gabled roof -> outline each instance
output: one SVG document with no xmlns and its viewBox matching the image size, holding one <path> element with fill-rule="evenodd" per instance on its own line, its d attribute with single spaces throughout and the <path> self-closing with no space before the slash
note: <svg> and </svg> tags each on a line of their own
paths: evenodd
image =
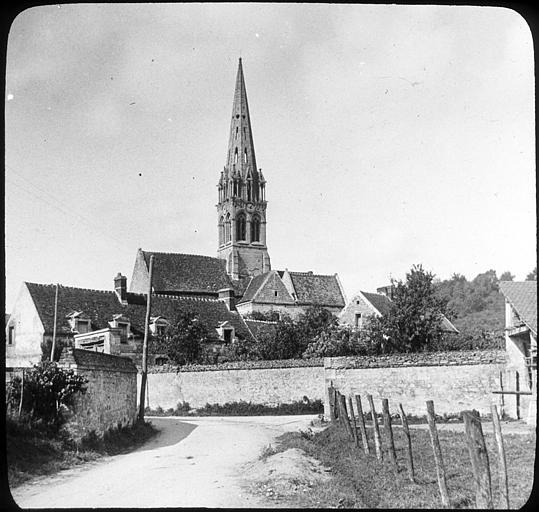
<svg viewBox="0 0 539 512">
<path fill-rule="evenodd" d="M 60 286 L 58 297 L 57 332 L 67 334 L 71 332 L 71 327 L 66 316 L 73 311 L 80 311 L 91 320 L 91 330 L 107 328 L 114 315 L 120 314 L 130 320 L 131 329 L 135 334 L 142 335 L 144 330 L 146 307 L 146 295 L 129 293 L 129 296 L 134 301 L 123 306 L 119 300 L 115 292 Z M 156 295 L 152 295 L 151 315 L 163 317 L 172 321 L 179 312 L 187 312 L 195 314 L 208 328 L 218 328 L 220 323 L 228 320 L 235 328 L 236 334 L 242 338 L 252 338 L 250 333 L 239 313 L 233 311 L 229 311 L 224 302 L 216 299 Z M 54 321 L 55 285 L 46 285 L 31 283 L 26 283 L 46 332 L 52 334 Z"/>
<path fill-rule="evenodd" d="M 324 306 L 344 307 L 345 301 L 336 275 L 318 275 L 311 272 L 288 272 L 293 286 L 296 300 L 300 304 L 310 304 Z"/>
<path fill-rule="evenodd" d="M 504 296 L 514 308 L 522 321 L 537 336 L 537 281 L 523 281 L 519 282 L 509 281 L 500 281 L 499 286 L 500 290 Z"/>
<path fill-rule="evenodd" d="M 150 256 L 154 254 L 153 277 L 153 289 L 158 292 L 182 292 L 217 293 L 219 289 L 228 288 L 233 288 L 233 284 L 226 271 L 226 261 L 219 258 L 199 255 L 176 253 L 165 253 L 145 251 L 141 251 L 147 268 L 149 269 Z"/>
<path fill-rule="evenodd" d="M 268 272 L 252 277 L 240 302 L 241 303 L 252 301 L 260 303 L 285 304 L 294 305 L 294 300 L 290 295 L 279 274 L 275 271 Z"/>
<path fill-rule="evenodd" d="M 361 291 L 361 293 L 370 304 L 378 311 L 380 315 L 388 314 L 391 306 L 391 300 L 386 296 L 381 294 L 365 292 Z"/>
</svg>

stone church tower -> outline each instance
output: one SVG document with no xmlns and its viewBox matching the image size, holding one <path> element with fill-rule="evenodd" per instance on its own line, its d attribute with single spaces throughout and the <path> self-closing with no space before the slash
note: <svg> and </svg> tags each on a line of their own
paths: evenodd
<svg viewBox="0 0 539 512">
<path fill-rule="evenodd" d="M 234 279 L 240 279 L 261 274 L 271 270 L 270 260 L 266 244 L 266 214 L 265 181 L 261 169 L 257 169 L 253 139 L 241 59 L 240 57 L 236 81 L 232 112 L 227 159 L 218 183 L 218 257 L 226 260 L 227 273 Z"/>
</svg>

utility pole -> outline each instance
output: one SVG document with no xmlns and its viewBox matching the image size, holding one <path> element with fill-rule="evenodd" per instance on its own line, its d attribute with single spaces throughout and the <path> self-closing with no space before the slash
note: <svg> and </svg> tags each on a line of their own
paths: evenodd
<svg viewBox="0 0 539 512">
<path fill-rule="evenodd" d="M 59 284 L 58 286 L 58 282 L 56 285 L 55 296 L 54 313 L 54 317 L 53 334 L 51 352 L 50 357 L 50 361 L 54 363 L 54 356 L 56 339 L 57 321 L 58 298 Z"/>
<path fill-rule="evenodd" d="M 144 340 L 143 342 L 142 361 L 141 384 L 139 399 L 139 421 L 144 421 L 145 396 L 146 394 L 147 368 L 147 355 L 148 345 L 149 327 L 151 304 L 152 283 L 153 273 L 153 265 L 154 255 L 151 255 L 149 265 L 149 283 L 147 297 L 147 304 L 145 322 Z"/>
</svg>

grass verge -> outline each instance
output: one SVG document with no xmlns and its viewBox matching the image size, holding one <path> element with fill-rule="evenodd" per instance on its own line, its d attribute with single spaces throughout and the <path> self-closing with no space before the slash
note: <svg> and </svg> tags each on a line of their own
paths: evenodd
<svg viewBox="0 0 539 512">
<path fill-rule="evenodd" d="M 113 455 L 129 451 L 139 446 L 158 432 L 150 422 L 138 423 L 133 426 L 109 430 L 102 439 L 91 433 L 77 445 L 64 433 L 52 434 L 31 428 L 8 418 L 6 422 L 8 479 L 11 488 L 15 487 L 36 476 L 54 474 L 61 470 L 68 469 L 76 465 L 95 460 L 105 455 Z"/>
<path fill-rule="evenodd" d="M 275 415 L 290 415 L 319 414 L 323 414 L 323 404 L 320 399 L 314 400 L 310 400 L 305 396 L 303 400 L 271 406 L 242 401 L 236 402 L 228 402 L 224 404 L 207 404 L 202 408 L 192 409 L 188 403 L 184 402 L 177 405 L 175 409 L 170 408 L 166 410 L 160 407 L 145 410 L 145 414 L 156 416 L 183 416 L 187 415 L 206 416 L 252 416 Z"/>
<path fill-rule="evenodd" d="M 405 462 L 405 437 L 399 428 L 394 428 L 394 433 L 398 464 L 398 471 L 393 470 L 389 461 L 378 462 L 374 454 L 373 438 L 369 439 L 372 454 L 368 456 L 350 442 L 344 430 L 337 425 L 332 424 L 326 430 L 310 436 L 304 432 L 288 433 L 280 437 L 274 451 L 284 451 L 290 448 L 299 448 L 331 468 L 332 480 L 329 484 L 315 487 L 308 492 L 289 497 L 295 506 L 308 508 L 441 508 L 441 504 L 430 438 L 427 430 L 411 430 L 416 483 L 410 482 L 407 477 Z M 439 435 L 443 456 L 450 499 L 452 508 L 474 508 L 474 486 L 471 465 L 463 432 L 440 431 Z M 533 489 L 535 450 L 535 434 L 505 434 L 504 439 L 508 471 L 510 502 L 511 508 L 519 508 L 525 505 Z M 499 488 L 497 476 L 497 453 L 493 436 L 487 434 L 485 438 L 490 462 L 494 503 L 496 505 L 499 499 Z"/>
</svg>

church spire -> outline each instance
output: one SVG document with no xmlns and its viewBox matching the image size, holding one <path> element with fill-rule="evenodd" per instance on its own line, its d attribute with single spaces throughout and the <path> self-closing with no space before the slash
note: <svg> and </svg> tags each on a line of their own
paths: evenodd
<svg viewBox="0 0 539 512">
<path fill-rule="evenodd" d="M 218 238 L 219 242 L 218 257 L 225 259 L 228 273 L 234 280 L 265 273 L 271 269 L 270 261 L 266 245 L 266 201 L 265 192 L 266 182 L 257 168 L 242 62 L 240 57 L 237 73 L 231 119 L 228 149 L 226 163 L 218 181 Z"/>
<path fill-rule="evenodd" d="M 257 178 L 257 171 L 255 153 L 245 84 L 241 57 L 240 57 L 238 66 L 231 119 L 230 130 L 226 167 L 230 175 L 235 172 L 245 180 L 250 173 Z"/>
</svg>

